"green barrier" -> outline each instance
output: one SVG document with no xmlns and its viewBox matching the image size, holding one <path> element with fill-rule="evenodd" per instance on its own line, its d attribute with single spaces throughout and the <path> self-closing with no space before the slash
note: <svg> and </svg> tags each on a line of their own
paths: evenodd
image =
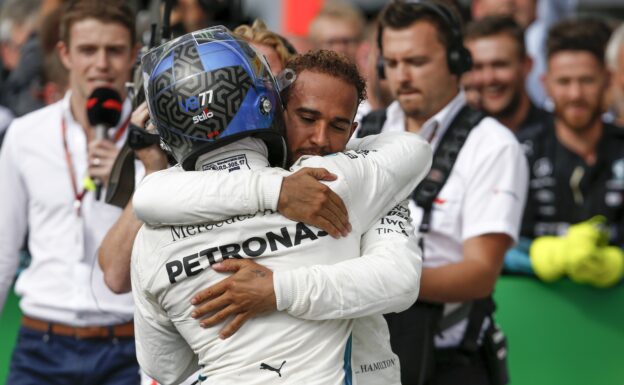
<svg viewBox="0 0 624 385">
<path fill-rule="evenodd" d="M 8 373 L 9 364 L 13 348 L 15 344 L 20 322 L 21 314 L 18 307 L 18 298 L 14 293 L 11 289 L 0 318 L 0 384 L 5 384 Z"/>
<path fill-rule="evenodd" d="M 508 337 L 511 385 L 624 385 L 624 288 L 622 284 L 610 289 L 598 289 L 576 284 L 566 279 L 553 283 L 546 284 L 531 278 L 506 276 L 500 278 L 496 288 L 495 299 L 498 305 L 496 318 Z"/>
</svg>

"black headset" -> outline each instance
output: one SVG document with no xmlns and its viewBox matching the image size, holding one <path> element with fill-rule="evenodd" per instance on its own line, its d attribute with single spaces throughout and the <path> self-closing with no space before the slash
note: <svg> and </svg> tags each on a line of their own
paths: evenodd
<svg viewBox="0 0 624 385">
<path fill-rule="evenodd" d="M 456 18 L 451 10 L 446 5 L 426 0 L 405 0 L 405 4 L 416 5 L 420 6 L 439 17 L 445 26 L 449 28 L 451 32 L 451 41 L 448 42 L 447 55 L 447 60 L 449 71 L 453 74 L 460 76 L 471 69 L 472 65 L 472 58 L 470 53 L 463 43 L 463 36 L 460 28 L 461 24 Z M 380 22 L 378 29 L 377 42 L 379 50 L 379 56 L 377 62 L 377 71 L 379 79 L 385 79 L 384 63 L 382 45 L 382 36 L 383 28 Z"/>
</svg>

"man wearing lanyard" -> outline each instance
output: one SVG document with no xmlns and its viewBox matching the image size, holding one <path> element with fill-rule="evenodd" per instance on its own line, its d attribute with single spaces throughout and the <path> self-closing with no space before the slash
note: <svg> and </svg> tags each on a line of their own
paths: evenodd
<svg viewBox="0 0 624 385">
<path fill-rule="evenodd" d="M 96 199 L 84 180 L 90 178 L 106 181 L 119 148 L 123 141 L 130 112 L 130 102 L 124 102 L 119 126 L 111 129 L 107 139 L 96 140 L 94 130 L 89 124 L 86 111 L 87 99 L 94 89 L 101 87 L 112 88 L 125 97 L 125 85 L 136 56 L 134 15 L 125 1 L 80 0 L 67 3 L 61 23 L 61 40 L 58 45 L 61 59 L 69 71 L 70 89 L 63 100 L 14 121 L 8 131 L 0 158 L 0 194 L 3 198 L 0 204 L 0 309 L 2 308 L 18 264 L 18 253 L 28 229 L 28 245 L 33 261 L 17 280 L 16 291 L 21 298 L 20 306 L 24 316 L 10 367 L 8 384 L 32 384 L 52 381 L 61 384 L 89 383 L 106 384 L 138 384 L 139 371 L 135 356 L 132 319 L 133 308 L 131 295 L 116 295 L 107 288 L 95 259 L 102 238 L 120 214 L 121 210 Z"/>
<path fill-rule="evenodd" d="M 527 187 L 527 165 L 521 148 L 510 131 L 492 118 L 465 120 L 468 131 L 463 144 L 452 155 L 446 147 L 454 147 L 445 137 L 460 128 L 456 121 L 471 111 L 466 111 L 464 94 L 459 87 L 459 76 L 470 68 L 470 55 L 463 44 L 459 20 L 453 10 L 438 1 L 423 1 L 394 1 L 386 6 L 380 16 L 380 36 L 379 43 L 382 59 L 379 70 L 385 76 L 396 99 L 385 111 L 385 118 L 379 126 L 383 132 L 408 131 L 429 139 L 435 151 L 432 172 L 436 167 L 439 150 L 456 159 L 440 191 L 436 195 L 429 210 L 424 210 L 412 200 L 410 206 L 415 228 L 422 227 L 424 244 L 424 264 L 419 300 L 413 308 L 388 319 L 393 346 L 400 359 L 403 384 L 488 384 L 492 373 L 477 346 L 477 339 L 490 319 L 482 320 L 476 326 L 475 349 L 464 349 L 468 320 L 465 316 L 447 328 L 434 327 L 428 338 L 435 338 L 434 363 L 429 362 L 430 372 L 424 370 L 423 357 L 415 358 L 413 352 L 420 347 L 409 343 L 407 336 L 419 333 L 409 314 L 419 314 L 418 307 L 442 303 L 447 314 L 464 303 L 490 296 L 501 268 L 505 252 L 517 238 Z M 430 173 L 426 180 L 438 179 L 443 176 Z M 428 219 L 429 231 L 420 225 L 424 218 Z"/>
</svg>

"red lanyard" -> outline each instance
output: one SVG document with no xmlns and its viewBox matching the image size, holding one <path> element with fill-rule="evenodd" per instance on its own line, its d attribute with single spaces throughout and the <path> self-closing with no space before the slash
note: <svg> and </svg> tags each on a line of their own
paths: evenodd
<svg viewBox="0 0 624 385">
<path fill-rule="evenodd" d="M 75 180 L 75 170 L 74 170 L 72 158 L 67 141 L 67 129 L 65 119 L 61 118 L 61 126 L 64 150 L 72 188 L 74 195 L 74 207 L 78 216 L 80 216 L 80 210 L 82 201 L 87 191 L 83 186 L 82 191 L 78 192 L 78 187 Z M 116 142 L 120 139 L 130 122 L 130 115 L 123 124 L 123 125 L 118 128 L 113 137 L 113 141 Z"/>
</svg>

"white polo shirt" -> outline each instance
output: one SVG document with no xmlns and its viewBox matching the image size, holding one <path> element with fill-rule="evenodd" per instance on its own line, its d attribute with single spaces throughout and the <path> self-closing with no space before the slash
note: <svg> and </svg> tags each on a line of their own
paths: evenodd
<svg viewBox="0 0 624 385">
<path fill-rule="evenodd" d="M 519 143 L 510 130 L 493 118 L 487 117 L 472 129 L 459 153 L 453 168 L 445 184 L 434 202 L 431 216 L 430 231 L 424 235 L 424 256 L 423 267 L 432 268 L 463 261 L 463 242 L 469 238 L 490 233 L 504 233 L 517 240 L 528 186 L 528 168 L 526 158 Z M 463 90 L 447 105 L 423 125 L 419 133 L 422 138 L 431 139 L 431 144 L 435 152 L 442 137 L 457 114 L 465 104 L 465 98 Z M 397 100 L 387 108 L 387 119 L 381 132 L 405 132 L 405 115 Z M 463 337 L 466 322 L 462 322 L 436 338 L 436 345 L 440 347 L 457 346 Z M 410 199 L 410 207 L 414 228 L 418 230 L 424 212 Z"/>
<path fill-rule="evenodd" d="M 70 107 L 70 92 L 63 100 L 14 120 L 7 132 L 0 156 L 0 307 L 2 309 L 19 262 L 19 253 L 28 230 L 28 247 L 32 256 L 31 264 L 20 276 L 16 284 L 16 292 L 21 297 L 20 306 L 23 313 L 31 317 L 76 326 L 88 326 L 118 324 L 132 319 L 133 311 L 131 294 L 116 295 L 106 287 L 97 259 L 97 252 L 103 238 L 122 212 L 119 208 L 107 204 L 102 200 L 96 201 L 91 191 L 84 195 L 79 216 L 75 207 L 75 197 L 70 177 L 74 180 L 79 191 L 82 190 L 82 180 L 87 174 L 87 139 L 83 128 L 73 118 Z M 66 140 L 74 173 L 71 174 L 63 142 L 62 121 L 66 127 Z M 124 104 L 121 122 L 125 122 L 131 111 L 130 102 Z M 116 144 L 121 147 L 125 139 L 125 133 Z"/>
</svg>

